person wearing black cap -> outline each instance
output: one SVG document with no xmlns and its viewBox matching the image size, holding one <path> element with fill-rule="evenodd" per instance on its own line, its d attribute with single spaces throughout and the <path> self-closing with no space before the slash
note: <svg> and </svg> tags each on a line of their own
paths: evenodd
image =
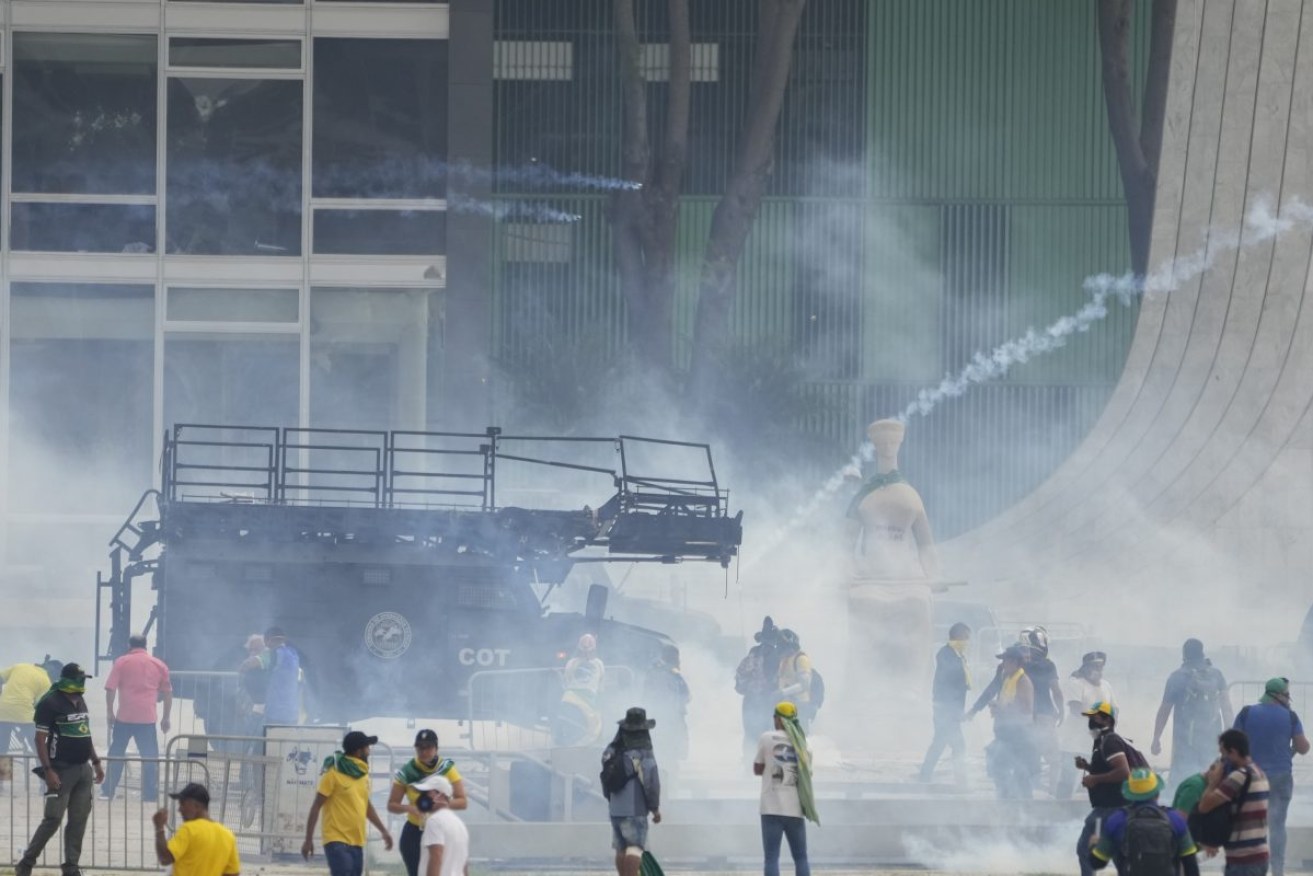
<svg viewBox="0 0 1313 876">
<path fill-rule="evenodd" d="M 308 861 L 314 852 L 314 832 L 321 810 L 324 814 L 323 835 L 323 850 L 332 876 L 362 876 L 367 821 L 377 828 L 383 839 L 386 851 L 392 848 L 392 837 L 370 801 L 370 785 L 368 763 L 371 747 L 379 738 L 351 730 L 343 739 L 342 750 L 325 759 L 316 796 L 308 814 L 302 855 Z"/>
<path fill-rule="evenodd" d="M 151 816 L 155 829 L 154 845 L 159 863 L 164 866 L 173 865 L 173 876 L 239 876 L 240 864 L 235 837 L 227 827 L 210 819 L 208 811 L 210 796 L 206 787 L 198 783 L 190 783 L 177 792 L 168 795 L 178 802 L 178 810 L 183 822 L 171 839 L 166 836 L 168 813 L 166 809 L 160 809 Z"/>
<path fill-rule="evenodd" d="M 1189 638 L 1182 645 L 1182 666 L 1171 673 L 1166 683 L 1162 701 L 1156 717 L 1151 753 L 1158 756 L 1161 752 L 1161 737 L 1169 717 L 1173 718 L 1171 764 L 1168 777 L 1173 788 L 1185 779 L 1206 769 L 1216 756 L 1216 739 L 1225 727 L 1231 727 L 1234 716 L 1224 675 L 1204 655 L 1204 646 L 1199 639 Z"/>
<path fill-rule="evenodd" d="M 63 876 L 77 876 L 85 828 L 93 806 L 93 787 L 104 780 L 104 773 L 92 737 L 87 706 L 83 696 L 87 675 L 77 663 L 69 663 L 62 668 L 59 678 L 37 704 L 35 712 L 36 746 L 41 763 L 41 773 L 48 786 L 43 817 L 15 868 L 15 876 L 29 876 L 48 841 L 58 832 L 66 812 L 69 820 L 64 830 Z"/>
<path fill-rule="evenodd" d="M 450 758 L 439 758 L 439 741 L 436 732 L 431 729 L 422 729 L 416 734 L 414 746 L 417 755 L 394 773 L 387 809 L 390 813 L 407 815 L 407 819 L 400 836 L 398 845 L 408 876 L 418 876 L 422 852 L 421 839 L 426 816 L 418 807 L 418 799 L 423 793 L 414 786 L 429 776 L 440 775 L 447 779 L 454 790 L 444 805 L 455 810 L 466 810 L 468 803 L 462 777 Z"/>
<path fill-rule="evenodd" d="M 657 763 L 654 756 L 650 732 L 656 724 L 641 707 L 630 707 L 623 720 L 617 722 L 619 726 L 615 736 L 603 752 L 603 774 L 607 772 L 609 761 L 619 757 L 625 776 L 624 785 L 616 790 L 606 791 L 612 828 L 617 876 L 638 876 L 646 844 L 649 812 L 654 823 L 660 823 L 660 781 Z"/>
</svg>

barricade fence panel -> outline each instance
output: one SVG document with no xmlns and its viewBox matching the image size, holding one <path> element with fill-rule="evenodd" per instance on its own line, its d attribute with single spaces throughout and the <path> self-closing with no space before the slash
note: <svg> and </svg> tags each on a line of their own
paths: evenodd
<svg viewBox="0 0 1313 876">
<path fill-rule="evenodd" d="M 93 786 L 91 808 L 82 844 L 81 869 L 159 870 L 154 845 L 153 815 L 158 808 L 174 808 L 164 791 L 193 781 L 208 785 L 212 782 L 205 763 L 194 762 L 170 762 L 167 758 L 101 757 L 107 771 L 116 765 L 124 776 L 113 798 L 102 797 L 101 786 Z M 34 754 L 16 753 L 3 756 L 12 768 L 10 781 L 0 782 L 0 841 L 9 849 L 6 861 L 12 866 L 18 862 L 45 815 L 48 790 L 46 782 L 33 773 L 41 764 Z M 58 868 L 63 860 L 65 813 L 58 832 L 50 839 L 38 860 L 37 867 Z M 155 782 L 143 787 L 142 779 L 149 772 L 155 772 Z"/>
</svg>

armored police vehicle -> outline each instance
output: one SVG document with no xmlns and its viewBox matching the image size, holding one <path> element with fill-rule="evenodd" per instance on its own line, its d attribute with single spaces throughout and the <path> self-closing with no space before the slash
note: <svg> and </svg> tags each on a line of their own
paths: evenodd
<svg viewBox="0 0 1313 876">
<path fill-rule="evenodd" d="M 111 542 L 110 571 L 98 576 L 97 656 L 106 661 L 126 650 L 135 599 L 148 598 L 160 655 L 178 675 L 177 694 L 191 696 L 187 671 L 236 670 L 247 635 L 279 626 L 300 656 L 306 684 L 306 714 L 310 720 L 345 722 L 367 716 L 485 718 L 533 724 L 549 715 L 561 696 L 561 686 L 545 683 L 542 669 L 561 666 L 583 632 L 595 634 L 600 658 L 637 684 L 673 643 L 661 633 L 605 619 L 606 588 L 593 586 L 584 613 L 554 613 L 545 608 L 545 598 L 579 563 L 706 561 L 728 566 L 742 541 L 741 513 L 731 516 L 707 445 L 632 437 L 566 439 L 503 435 L 497 427 L 475 434 L 177 425 L 165 436 L 160 489 L 147 491 Z M 495 678 L 498 696 L 476 697 L 474 688 Z M 102 614 L 108 614 L 108 642 L 101 642 Z"/>
</svg>

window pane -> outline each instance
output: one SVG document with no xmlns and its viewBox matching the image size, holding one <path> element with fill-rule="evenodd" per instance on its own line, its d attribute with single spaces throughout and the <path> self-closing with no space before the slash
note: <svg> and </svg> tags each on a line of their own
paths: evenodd
<svg viewBox="0 0 1313 876">
<path fill-rule="evenodd" d="M 10 417 L 9 483 L 11 510 L 126 513 L 140 493 L 153 483 L 152 417 L 154 301 L 151 286 L 14 283 L 11 288 Z"/>
<path fill-rule="evenodd" d="M 168 82 L 167 252 L 192 254 L 299 255 L 301 251 L 301 150 L 303 83 L 299 80 L 172 78 Z"/>
<path fill-rule="evenodd" d="M 18 251 L 119 253 L 124 252 L 149 253 L 155 250 L 155 207 L 146 205 L 46 203 L 13 203 L 12 207 L 11 248 Z"/>
<path fill-rule="evenodd" d="M 318 428 L 390 429 L 411 427 L 423 422 L 429 329 L 429 290 L 419 289 L 360 289 L 316 288 L 311 292 L 310 379 L 310 423 Z"/>
<path fill-rule="evenodd" d="M 314 213 L 314 251 L 319 254 L 395 255 L 433 255 L 445 253 L 446 211 L 388 210 L 346 210 L 316 209 Z"/>
<path fill-rule="evenodd" d="M 349 39 L 327 38 L 314 40 L 315 85 L 314 89 L 313 194 L 318 197 L 435 197 L 445 192 L 441 163 L 446 159 L 447 113 L 447 42 L 434 40 Z"/>
<path fill-rule="evenodd" d="M 292 425 L 298 421 L 298 339 L 294 336 L 257 336 L 171 335 L 165 340 L 164 406 L 165 425 L 169 430 L 176 423 L 259 426 Z"/>
<path fill-rule="evenodd" d="M 255 322 L 294 323 L 298 320 L 299 304 L 299 291 L 295 289 L 258 289 L 191 287 L 169 288 L 166 304 L 166 320 L 173 321 Z"/>
<path fill-rule="evenodd" d="M 299 69 L 301 65 L 301 42 L 297 40 L 259 40 L 212 38 L 173 37 L 169 43 L 169 65 L 177 67 Z"/>
<path fill-rule="evenodd" d="M 14 192 L 122 194 L 151 194 L 155 193 L 156 83 L 156 36 L 148 35 L 47 34 L 18 32 L 13 35 L 13 125 L 13 188 Z"/>
</svg>

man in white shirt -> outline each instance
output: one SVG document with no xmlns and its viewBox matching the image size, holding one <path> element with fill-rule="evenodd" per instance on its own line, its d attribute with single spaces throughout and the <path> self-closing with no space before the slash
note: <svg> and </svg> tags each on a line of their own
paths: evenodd
<svg viewBox="0 0 1313 876">
<path fill-rule="evenodd" d="M 467 828 L 449 807 L 453 792 L 452 785 L 446 777 L 435 773 L 411 786 L 423 795 L 416 802 L 421 811 L 428 810 L 421 839 L 421 854 L 418 870 L 419 876 L 468 876 L 469 836 Z"/>
<path fill-rule="evenodd" d="M 805 824 L 809 819 L 818 823 L 811 786 L 811 764 L 805 736 L 798 718 L 798 707 L 792 702 L 785 701 L 777 704 L 774 714 L 774 730 L 765 732 L 760 738 L 754 765 L 754 774 L 762 777 L 760 806 L 764 856 L 764 876 L 779 876 L 780 839 L 786 839 L 794 862 L 796 876 L 810 876 Z"/>
<path fill-rule="evenodd" d="M 1088 754 L 1090 743 L 1086 723 L 1081 716 L 1099 703 L 1107 703 L 1115 705 L 1116 701 L 1111 687 L 1103 677 L 1106 655 L 1102 650 L 1085 653 L 1080 667 L 1073 672 L 1063 685 L 1063 698 L 1068 714 L 1061 727 L 1063 756 L 1059 761 L 1063 769 L 1055 790 L 1055 796 L 1059 799 L 1070 799 L 1077 788 L 1077 772 L 1074 766 L 1074 756 Z"/>
</svg>

